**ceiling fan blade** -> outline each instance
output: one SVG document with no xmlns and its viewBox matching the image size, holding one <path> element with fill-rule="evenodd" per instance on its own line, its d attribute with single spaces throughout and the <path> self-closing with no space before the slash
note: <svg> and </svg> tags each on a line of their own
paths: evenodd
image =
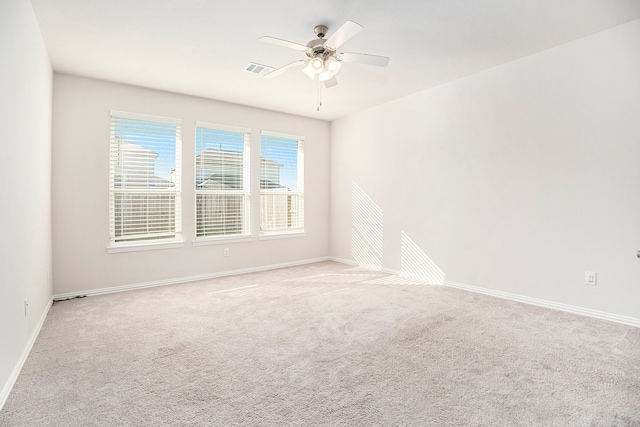
<svg viewBox="0 0 640 427">
<path fill-rule="evenodd" d="M 374 55 L 355 53 L 340 53 L 339 55 L 340 59 L 344 62 L 349 62 L 358 63 L 377 66 L 384 67 L 389 63 L 390 58 L 388 57 Z"/>
<path fill-rule="evenodd" d="M 328 38 L 325 44 L 330 47 L 336 49 L 345 42 L 363 29 L 361 25 L 356 23 L 352 21 L 346 21 L 341 27 Z"/>
<path fill-rule="evenodd" d="M 267 78 L 271 78 L 276 77 L 281 74 L 291 69 L 301 65 L 306 64 L 307 60 L 299 60 L 294 62 L 293 62 L 276 69 L 269 73 L 264 76 Z"/>
<path fill-rule="evenodd" d="M 329 79 L 323 82 L 326 88 L 330 88 L 336 86 L 338 83 L 336 77 L 333 77 Z"/>
<path fill-rule="evenodd" d="M 305 52 L 309 49 L 306 46 L 293 42 L 288 41 L 272 37 L 267 36 L 263 36 L 258 39 L 260 41 L 277 45 Z"/>
</svg>

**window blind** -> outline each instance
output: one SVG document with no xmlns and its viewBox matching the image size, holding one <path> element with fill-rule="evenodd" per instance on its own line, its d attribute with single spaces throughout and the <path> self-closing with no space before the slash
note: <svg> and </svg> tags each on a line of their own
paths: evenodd
<svg viewBox="0 0 640 427">
<path fill-rule="evenodd" d="M 181 120 L 123 112 L 111 111 L 109 196 L 110 224 L 110 240 L 113 245 L 135 242 L 139 243 L 164 239 L 175 239 L 181 237 Z"/>
<path fill-rule="evenodd" d="M 304 138 L 299 136 L 282 134 L 264 131 L 261 135 L 260 179 L 261 225 L 261 233 L 265 235 L 304 231 Z"/>
<path fill-rule="evenodd" d="M 196 178 L 195 182 L 196 202 L 196 240 L 249 234 L 249 165 L 250 129 L 196 122 L 196 151 L 195 160 Z"/>
</svg>

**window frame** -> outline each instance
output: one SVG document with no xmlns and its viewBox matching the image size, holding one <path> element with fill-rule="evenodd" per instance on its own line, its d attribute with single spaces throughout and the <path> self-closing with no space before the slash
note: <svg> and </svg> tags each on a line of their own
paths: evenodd
<svg viewBox="0 0 640 427">
<path fill-rule="evenodd" d="M 200 121 L 196 121 L 195 125 L 194 142 L 194 178 L 193 182 L 194 186 L 194 239 L 192 243 L 195 246 L 214 244 L 244 242 L 251 240 L 251 196 L 250 191 L 251 187 L 250 182 L 251 132 L 250 128 L 211 123 Z M 198 171 L 198 159 L 197 161 L 199 143 L 198 136 L 198 128 L 243 134 L 242 168 L 243 184 L 242 190 L 222 190 L 208 189 L 210 190 L 197 189 Z M 243 200 L 242 217 L 242 229 L 241 233 L 209 235 L 198 236 L 198 195 L 205 195 L 203 194 L 222 195 L 241 195 Z"/>
<path fill-rule="evenodd" d="M 305 229 L 304 200 L 305 196 L 304 185 L 304 170 L 305 158 L 304 154 L 305 136 L 262 130 L 260 136 L 260 229 L 259 240 L 266 240 L 305 236 Z M 262 189 L 263 169 L 263 161 L 267 159 L 263 156 L 265 138 L 274 138 L 292 141 L 297 141 L 296 156 L 296 184 L 295 189 L 289 190 L 267 189 Z M 297 207 L 299 217 L 295 220 L 301 225 L 291 228 L 283 228 L 272 230 L 263 230 L 263 224 L 264 206 L 263 197 L 269 195 L 276 196 L 280 195 L 297 196 Z M 291 209 L 287 213 L 287 223 L 291 221 L 290 217 Z M 287 200 L 287 206 L 290 206 L 290 200 Z"/>
<path fill-rule="evenodd" d="M 182 119 L 137 113 L 114 110 L 110 110 L 109 153 L 109 235 L 107 249 L 107 253 L 113 253 L 153 249 L 160 249 L 180 247 L 184 245 L 182 233 L 182 160 Z M 122 160 L 122 147 L 116 144 L 116 123 L 117 119 L 129 120 L 175 126 L 175 142 L 167 148 L 175 150 L 175 161 L 172 178 L 173 186 L 165 186 L 158 188 L 146 187 L 134 188 L 125 188 L 116 186 L 115 182 L 124 176 L 123 172 L 118 173 L 117 166 Z M 145 238 L 142 234 L 117 235 L 116 227 L 116 198 L 118 194 L 123 195 L 130 194 L 153 195 L 170 194 L 173 198 L 173 209 L 169 215 L 173 215 L 173 231 L 163 238 L 159 232 L 155 237 L 152 233 Z M 146 225 L 151 225 L 148 218 Z M 155 171 L 155 158 L 154 160 L 154 173 Z M 149 211 L 144 213 L 149 216 Z M 158 177 L 153 174 L 154 179 Z M 136 142 L 128 141 L 133 144 Z"/>
</svg>

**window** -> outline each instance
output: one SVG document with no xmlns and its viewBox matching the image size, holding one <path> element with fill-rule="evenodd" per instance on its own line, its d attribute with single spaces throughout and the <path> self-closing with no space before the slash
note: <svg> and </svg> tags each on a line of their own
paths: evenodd
<svg viewBox="0 0 640 427">
<path fill-rule="evenodd" d="M 110 242 L 112 246 L 130 244 L 155 242 L 160 243 L 164 240 L 180 240 L 181 233 L 181 120 L 115 111 L 111 111 L 109 203 L 110 215 Z"/>
<path fill-rule="evenodd" d="M 248 129 L 202 123 L 198 122 L 196 126 L 196 145 L 195 160 L 196 178 L 195 182 L 196 204 L 196 240 L 209 238 L 249 235 L 249 164 L 250 130 Z"/>
<path fill-rule="evenodd" d="M 289 233 L 304 233 L 304 138 L 298 136 L 281 134 L 263 131 L 261 135 L 260 182 L 260 198 L 261 208 L 260 223 L 262 235 L 269 235 Z"/>
</svg>

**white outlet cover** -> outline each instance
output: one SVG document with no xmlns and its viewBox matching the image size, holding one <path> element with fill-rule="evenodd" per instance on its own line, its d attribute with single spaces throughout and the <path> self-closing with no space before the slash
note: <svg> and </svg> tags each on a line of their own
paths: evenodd
<svg viewBox="0 0 640 427">
<path fill-rule="evenodd" d="M 591 285 L 595 286 L 596 284 L 597 277 L 596 272 L 585 272 L 585 284 L 587 285 Z"/>
</svg>

